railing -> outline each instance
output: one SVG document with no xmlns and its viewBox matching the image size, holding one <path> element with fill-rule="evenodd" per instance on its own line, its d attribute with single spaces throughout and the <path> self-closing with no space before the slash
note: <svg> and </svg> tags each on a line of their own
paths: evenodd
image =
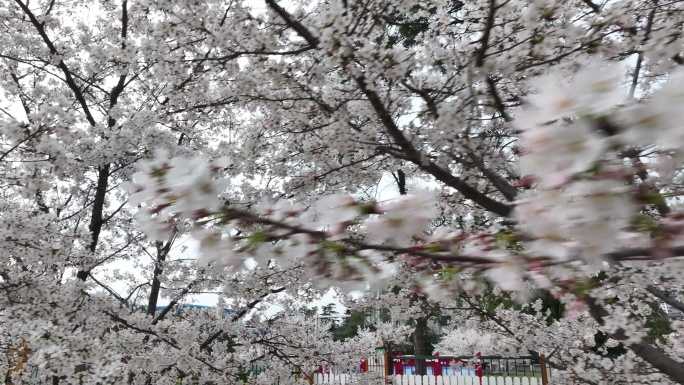
<svg viewBox="0 0 684 385">
<path fill-rule="evenodd" d="M 391 378 L 390 385 L 456 385 L 544 385 L 542 378 L 532 377 L 513 377 L 485 376 L 480 378 L 476 377 L 446 376 L 441 376 L 437 377 L 433 376 L 397 375 Z"/>
<path fill-rule="evenodd" d="M 398 355 L 391 357 L 392 364 L 390 368 L 390 374 L 398 375 L 409 374 L 415 374 L 416 361 L 424 360 L 428 375 L 483 376 L 481 375 L 492 376 L 538 377 L 542 375 L 542 367 L 539 357 L 529 356 L 514 357 L 490 356 L 473 357 L 469 356 L 404 356 Z"/>
</svg>

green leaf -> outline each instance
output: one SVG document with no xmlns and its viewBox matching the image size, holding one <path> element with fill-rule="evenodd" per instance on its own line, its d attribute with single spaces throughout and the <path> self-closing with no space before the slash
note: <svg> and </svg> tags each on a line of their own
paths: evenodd
<svg viewBox="0 0 684 385">
<path fill-rule="evenodd" d="M 443 251 L 443 247 L 441 245 L 437 244 L 428 244 L 423 247 L 426 252 L 432 253 L 436 253 L 442 251 Z"/>
<path fill-rule="evenodd" d="M 247 245 L 248 247 L 259 243 L 263 243 L 269 241 L 270 239 L 269 235 L 263 232 L 256 232 L 248 237 L 248 243 Z"/>
<path fill-rule="evenodd" d="M 325 242 L 324 240 L 323 246 L 327 249 L 335 253 L 339 253 L 344 251 L 344 247 L 340 244 L 336 242 L 326 240 Z"/>
<path fill-rule="evenodd" d="M 448 268 L 444 268 L 438 272 L 438 276 L 440 279 L 447 280 L 453 279 L 457 274 L 461 272 L 461 269 L 456 267 L 452 267 Z"/>
</svg>

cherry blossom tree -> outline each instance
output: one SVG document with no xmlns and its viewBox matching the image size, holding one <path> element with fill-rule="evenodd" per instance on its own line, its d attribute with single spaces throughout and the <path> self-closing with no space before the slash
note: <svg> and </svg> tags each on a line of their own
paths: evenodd
<svg viewBox="0 0 684 385">
<path fill-rule="evenodd" d="M 474 356 L 478 353 L 485 355 L 498 355 L 500 351 L 509 350 L 504 347 L 506 345 L 517 345 L 511 341 L 506 341 L 506 336 L 503 337 L 476 329 L 454 329 L 448 332 L 443 338 L 435 347 L 435 351 L 443 355 L 462 356 Z"/>
<path fill-rule="evenodd" d="M 679 323 L 669 323 L 673 337 L 661 340 L 649 334 L 657 300 L 684 311 L 668 294 L 681 291 L 681 125 L 682 3 L 634 0 L 598 4 L 591 1 L 362 1 L 224 2 L 147 0 L 78 2 L 1 0 L 0 29 L 7 43 L 0 46 L 2 105 L 0 127 L 2 262 L 0 271 L 2 346 L 29 346 L 29 361 L 54 383 L 99 382 L 158 383 L 185 376 L 227 383 L 253 363 L 268 361 L 270 376 L 286 376 L 287 366 L 311 364 L 314 351 L 346 358 L 361 350 L 330 344 L 287 317 L 269 322 L 256 315 L 252 330 L 239 322 L 278 292 L 306 300 L 333 284 L 346 291 L 365 290 L 368 281 L 387 284 L 402 271 L 403 288 L 443 307 L 454 307 L 454 322 L 483 317 L 482 328 L 514 338 L 518 350 L 539 352 L 572 383 L 684 383 Z M 190 293 L 220 292 L 220 305 L 237 298 L 235 316 L 203 315 L 173 316 L 172 308 Z M 375 200 L 378 181 L 389 175 L 425 182 L 425 191 L 409 184 L 408 194 L 392 201 Z M 180 237 L 192 237 L 201 245 L 199 259 L 172 259 L 169 253 Z M 539 295 L 553 295 L 564 306 L 566 319 L 550 318 Z M 477 301 L 489 283 L 518 306 Z M 273 341 L 255 332 L 268 326 L 281 330 Z M 620 346 L 624 354 L 606 358 L 600 350 Z M 154 311 L 161 297 L 172 299 L 165 311 Z M 131 266 L 138 274 L 116 271 L 117 263 Z M 594 337 L 599 331 L 608 339 L 599 347 Z M 126 285 L 124 294 L 112 287 Z"/>
<path fill-rule="evenodd" d="M 372 340 L 375 347 L 379 347 L 387 349 L 405 342 L 411 331 L 410 327 L 406 325 L 397 325 L 391 322 L 382 322 L 374 326 L 376 330 L 364 329 L 360 330 L 357 337 L 363 340 Z"/>
<path fill-rule="evenodd" d="M 229 275 L 196 266 L 195 259 L 171 259 L 170 252 L 188 229 L 177 225 L 160 240 L 145 237 L 133 220 L 135 206 L 127 206 L 127 194 L 119 187 L 135 170 L 131 165 L 160 149 L 176 155 L 201 153 L 218 158 L 230 135 L 227 120 L 234 112 L 226 108 L 235 101 L 228 89 L 214 94 L 205 87 L 222 87 L 223 69 L 203 75 L 205 64 L 167 55 L 176 50 L 173 36 L 194 41 L 187 25 L 177 25 L 173 14 L 184 11 L 183 5 L 124 2 L 79 4 L 2 2 L 3 35 L 14 43 L 2 46 L 2 221 L 6 232 L 2 240 L 3 260 L 0 271 L 2 295 L 2 345 L 6 352 L 19 346 L 28 346 L 28 366 L 39 369 L 41 379 L 54 383 L 173 383 L 177 377 L 207 378 L 219 383 L 239 382 L 234 375 L 259 362 L 277 376 L 278 367 L 287 372 L 281 383 L 291 380 L 292 367 L 306 363 L 304 357 L 323 349 L 328 337 L 311 335 L 310 325 L 258 320 L 265 318 L 259 304 L 280 292 L 305 300 L 320 295 L 298 268 L 263 267 Z M 189 295 L 208 292 L 220 293 L 220 306 L 230 299 L 236 311 L 232 316 L 176 315 L 175 307 Z M 217 31 L 249 14 L 215 15 Z M 265 338 L 253 330 L 281 330 L 287 338 Z M 338 349 L 327 357 L 350 358 L 348 351 L 359 357 L 359 351 Z M 213 33 L 198 26 L 189 28 L 205 38 Z M 157 312 L 159 298 L 170 298 L 170 304 Z M 199 4 L 192 5 L 205 15 L 214 11 Z M 3 360 L 0 369 L 5 374 L 12 364 Z M 267 353 L 252 356 L 253 345 Z M 232 63 L 238 69 L 237 56 L 221 65 Z M 241 324 L 249 314 L 252 325 Z M 127 287 L 124 292 L 113 289 L 115 285 Z"/>
</svg>

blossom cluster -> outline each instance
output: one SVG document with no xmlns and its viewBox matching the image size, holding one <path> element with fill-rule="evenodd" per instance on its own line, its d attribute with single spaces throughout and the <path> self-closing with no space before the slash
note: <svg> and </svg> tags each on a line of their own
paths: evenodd
<svg viewBox="0 0 684 385">
<path fill-rule="evenodd" d="M 553 377 L 555 382 L 584 378 L 593 383 L 684 383 L 678 349 L 682 324 L 662 322 L 676 332 L 669 340 L 652 340 L 660 313 L 650 305 L 682 290 L 684 216 L 678 203 L 682 188 L 681 76 L 684 2 L 624 1 L 458 1 L 366 0 L 281 2 L 154 0 L 64 2 L 15 0 L 2 2 L 0 100 L 0 260 L 0 343 L 2 351 L 28 345 L 28 362 L 48 384 L 119 383 L 227 382 L 253 360 L 266 364 L 284 385 L 297 361 L 312 368 L 315 354 L 341 357 L 364 350 L 335 345 L 296 317 L 260 322 L 268 305 L 276 302 L 292 316 L 299 301 L 278 302 L 281 294 L 309 303 L 335 285 L 347 291 L 392 284 L 376 306 L 389 306 L 393 319 L 416 320 L 456 306 L 485 319 L 487 330 L 513 337 L 517 348 L 544 352 L 568 376 Z M 209 292 L 237 311 L 230 318 L 194 315 L 172 316 L 178 304 Z M 474 302 L 490 289 L 495 282 L 495 298 L 527 300 L 524 311 Z M 561 302 L 566 318 L 549 323 L 539 297 Z M 401 198 L 385 202 L 379 193 L 392 174 Z M 266 338 L 237 325 L 243 320 L 255 328 L 278 328 Z M 600 356 L 618 344 L 628 351 L 617 360 Z M 411 183 L 427 180 L 432 193 L 422 195 Z M 599 329 L 611 338 L 603 345 L 592 340 Z M 196 260 L 190 236 L 197 240 L 202 258 Z M 8 360 L 1 361 L 0 373 L 11 371 Z M 149 161 L 156 148 L 170 151 Z M 275 383 L 264 374 L 261 383 Z"/>
<path fill-rule="evenodd" d="M 433 198 L 428 192 L 404 196 L 389 202 L 361 202 L 342 194 L 324 196 L 310 210 L 283 200 L 276 203 L 265 201 L 258 205 L 254 213 L 230 207 L 218 198 L 228 182 L 220 176 L 220 170 L 229 165 L 217 162 L 208 162 L 202 158 L 188 159 L 181 158 L 167 159 L 162 153 L 160 158 L 143 164 L 127 189 L 133 193 L 129 202 L 142 205 L 137 216 L 142 228 L 155 240 L 166 240 L 184 221 L 192 220 L 190 234 L 200 244 L 199 264 L 231 269 L 247 269 L 255 263 L 266 266 L 274 262 L 284 268 L 302 263 L 308 266 L 321 277 L 332 277 L 340 285 L 350 290 L 363 289 L 369 280 L 381 280 L 390 276 L 395 268 L 394 264 L 388 262 L 373 244 L 396 249 L 405 248 L 423 236 L 435 214 Z M 350 230 L 355 227 L 364 229 L 364 239 L 352 237 Z"/>
<path fill-rule="evenodd" d="M 682 97 L 682 77 L 677 73 L 647 101 L 631 102 L 620 86 L 620 69 L 613 67 L 602 68 L 596 61 L 575 76 L 567 86 L 556 85 L 553 78 L 544 79 L 537 94 L 529 98 L 531 106 L 522 112 L 514 125 L 521 130 L 520 143 L 523 152 L 520 158 L 520 172 L 528 182 L 535 184 L 536 190 L 516 202 L 515 216 L 520 230 L 533 239 L 529 254 L 547 256 L 561 262 L 579 257 L 588 262 L 603 261 L 602 256 L 626 247 L 651 247 L 656 245 L 651 237 L 635 224 L 644 207 L 654 204 L 661 214 L 670 214 L 661 221 L 675 220 L 675 214 L 666 209 L 664 191 L 670 182 L 663 173 L 667 167 L 657 166 L 679 152 L 683 143 L 679 137 L 684 128 L 678 121 L 678 99 Z M 655 159 L 644 165 L 642 159 L 648 149 L 655 154 Z M 657 246 L 673 245 L 670 239 Z"/>
<path fill-rule="evenodd" d="M 678 125 L 672 123 L 674 105 L 665 101 L 677 100 L 680 77 L 676 76 L 656 93 L 649 102 L 631 103 L 620 87 L 619 71 L 594 63 L 574 76 L 571 86 L 560 86 L 552 76 L 538 81 L 538 93 L 530 96 L 528 104 L 513 124 L 520 130 L 520 173 L 533 190 L 519 194 L 513 216 L 516 226 L 469 234 L 441 230 L 430 235 L 432 222 L 438 216 L 433 195 L 427 192 L 405 195 L 388 202 L 363 202 L 344 194 L 326 195 L 309 208 L 283 200 L 276 203 L 262 202 L 255 213 L 224 205 L 218 198 L 227 182 L 219 176 L 220 170 L 230 164 L 183 159 L 160 159 L 144 164 L 134 179 L 133 202 L 151 205 L 143 210 L 142 221 L 151 234 L 163 238 L 172 220 L 191 219 L 195 221 L 192 234 L 200 242 L 200 262 L 240 268 L 248 258 L 264 263 L 272 260 L 283 267 L 302 262 L 318 277 L 330 278 L 350 290 L 363 288 L 367 281 L 381 280 L 397 268 L 389 261 L 398 258 L 406 263 L 420 264 L 424 261 L 440 261 L 442 266 L 477 267 L 484 276 L 506 290 L 526 292 L 530 283 L 541 288 L 551 288 L 551 281 L 546 266 L 578 260 L 591 263 L 610 261 L 610 254 L 629 247 L 651 247 L 657 245 L 635 224 L 646 196 L 662 198 L 656 186 L 647 184 L 651 174 L 641 162 L 633 163 L 645 146 L 656 146 L 664 151 L 677 149 Z M 428 269 L 423 276 L 424 291 L 435 295 L 448 286 L 443 276 L 430 274 Z M 664 137 L 671 138 L 665 142 L 657 142 Z M 633 154 L 623 161 L 630 149 Z M 670 214 L 662 221 L 673 220 Z"/>
</svg>

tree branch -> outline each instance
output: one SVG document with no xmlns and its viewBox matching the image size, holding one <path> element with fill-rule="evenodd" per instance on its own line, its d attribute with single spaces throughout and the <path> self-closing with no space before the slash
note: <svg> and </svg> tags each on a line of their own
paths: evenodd
<svg viewBox="0 0 684 385">
<path fill-rule="evenodd" d="M 501 98 L 496 88 L 496 83 L 492 77 L 487 77 L 486 80 L 492 96 L 494 100 L 494 105 L 496 109 L 505 122 L 512 122 L 513 118 L 506 112 L 505 107 Z"/>
<path fill-rule="evenodd" d="M 648 292 L 663 302 L 684 313 L 684 303 L 681 302 L 671 297 L 665 292 L 659 289 L 653 285 L 646 286 L 646 291 Z"/>
<path fill-rule="evenodd" d="M 485 54 L 489 44 L 489 39 L 491 31 L 494 26 L 496 8 L 496 0 L 489 0 L 489 11 L 484 29 L 480 47 L 476 54 L 476 66 L 481 67 L 484 63 Z"/>
<path fill-rule="evenodd" d="M 161 285 L 161 281 L 159 278 L 163 271 L 162 265 L 168 255 L 170 249 L 178 234 L 176 226 L 174 227 L 165 245 L 161 242 L 157 242 L 157 259 L 154 267 L 152 283 L 148 299 L 148 303 L 147 314 L 153 316 L 154 316 L 159 296 Z"/>
<path fill-rule="evenodd" d="M 95 195 L 92 208 L 91 221 L 89 225 L 89 229 L 92 234 L 92 240 L 89 249 L 91 253 L 95 252 L 99 240 L 99 236 L 103 226 L 110 217 L 104 220 L 104 208 L 109 180 L 110 174 L 110 163 L 98 167 L 98 177 Z M 110 93 L 109 109 L 111 110 L 117 103 L 119 97 L 125 86 L 126 74 L 119 76 L 119 80 Z M 122 49 L 125 49 L 126 45 L 125 39 L 127 35 L 128 18 L 127 9 L 127 0 L 123 0 L 122 5 L 122 30 L 121 34 L 122 40 Z M 82 270 L 77 273 L 77 277 L 83 281 L 85 281 L 89 275 L 87 270 Z M 114 127 L 116 123 L 115 119 L 110 116 L 108 119 L 108 126 L 110 129 Z"/>
<path fill-rule="evenodd" d="M 641 341 L 635 343 L 629 344 L 628 348 L 638 356 L 662 373 L 667 375 L 674 381 L 680 384 L 684 384 L 684 365 L 670 357 L 658 349 L 645 342 Z M 609 312 L 592 297 L 588 296 L 585 299 L 591 315 L 601 326 L 605 325 L 604 317 L 609 316 Z M 612 333 L 607 333 L 613 338 L 619 341 L 624 341 L 628 338 L 625 333 L 625 330 L 621 328 Z"/>
<path fill-rule="evenodd" d="M 590 0 L 582 0 L 583 2 L 591 8 L 594 13 L 600 13 L 600 7 L 596 4 L 594 3 Z"/>
<path fill-rule="evenodd" d="M 504 217 L 510 214 L 512 207 L 488 197 L 449 172 L 433 163 L 422 160 L 421 155 L 405 137 L 395 123 L 377 93 L 369 89 L 363 76 L 354 76 L 355 80 L 360 89 L 368 99 L 385 128 L 396 144 L 400 146 L 409 160 L 444 183 L 460 192 L 467 199 L 471 200 L 488 211 Z M 289 27 L 293 29 L 313 47 L 318 47 L 319 41 L 312 33 L 284 9 L 273 0 L 266 0 L 267 4 L 282 18 Z M 493 24 L 493 14 L 495 10 L 495 0 L 491 0 L 491 8 L 490 12 Z M 482 57 L 487 44 L 483 37 L 483 42 Z M 489 33 L 486 31 L 487 39 Z"/>
<path fill-rule="evenodd" d="M 269 295 L 281 292 L 285 290 L 285 287 L 280 287 L 282 288 L 272 289 L 266 293 L 262 294 L 259 298 L 254 300 L 248 304 L 231 318 L 231 322 L 236 322 L 245 315 L 265 298 Z M 217 338 L 221 336 L 224 332 L 223 330 L 218 330 L 207 338 L 200 346 L 200 350 L 204 350 L 208 348 Z"/>
<path fill-rule="evenodd" d="M 64 73 L 65 81 L 74 94 L 74 95 L 81 106 L 87 119 L 91 126 L 95 126 L 96 122 L 92 115 L 82 92 L 75 82 L 70 71 L 62 59 L 59 62 L 56 66 Z M 53 56 L 60 55 L 53 43 L 47 35 L 44 27 L 37 19 L 28 7 L 26 3 L 25 5 L 21 0 L 15 0 L 15 1 L 27 16 L 35 28 L 50 51 Z"/>
<path fill-rule="evenodd" d="M 510 183 L 495 172 L 486 167 L 483 160 L 472 152 L 473 151 L 468 151 L 468 156 L 481 172 L 508 201 L 514 201 L 517 194 L 517 189 L 513 186 Z"/>
<path fill-rule="evenodd" d="M 512 207 L 488 197 L 448 171 L 429 161 L 425 161 L 422 157 L 420 153 L 404 135 L 394 121 L 390 113 L 385 107 L 379 96 L 374 91 L 369 89 L 363 77 L 354 77 L 360 90 L 365 94 L 384 126 L 386 131 L 398 146 L 402 148 L 408 159 L 423 170 L 431 174 L 437 179 L 460 192 L 465 198 L 473 201 L 488 211 L 504 217 L 510 214 Z"/>
<path fill-rule="evenodd" d="M 313 47 L 318 47 L 319 41 L 311 32 L 298 21 L 293 18 L 286 10 L 279 5 L 273 0 L 265 0 L 266 4 L 272 9 L 284 20 L 287 25 L 293 29 Z"/>
</svg>

